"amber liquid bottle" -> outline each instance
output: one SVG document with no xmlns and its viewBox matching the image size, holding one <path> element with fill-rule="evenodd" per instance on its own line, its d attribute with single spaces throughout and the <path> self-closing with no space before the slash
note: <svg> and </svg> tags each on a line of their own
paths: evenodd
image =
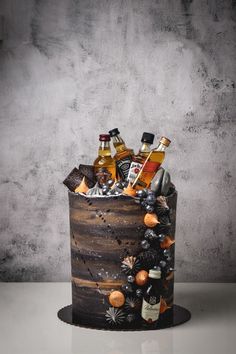
<svg viewBox="0 0 236 354">
<path fill-rule="evenodd" d="M 126 147 L 124 140 L 121 138 L 119 130 L 117 128 L 110 130 L 109 133 L 112 138 L 113 144 L 116 150 L 116 153 L 113 158 L 114 158 L 116 162 L 117 172 L 117 179 L 122 178 L 120 179 L 126 180 L 128 176 L 129 171 L 132 160 L 132 156 L 134 155 L 134 151 L 131 149 Z"/>
<path fill-rule="evenodd" d="M 151 145 L 153 142 L 154 138 L 154 134 L 144 132 L 141 140 L 142 144 L 140 149 L 137 155 L 133 156 L 128 176 L 128 181 L 132 184 L 135 180 L 141 169 L 142 169 L 143 165 L 151 150 Z M 137 189 L 142 189 L 146 187 L 146 184 L 142 177 L 143 173 L 142 174 L 135 185 L 136 190 Z"/>
<path fill-rule="evenodd" d="M 161 165 L 164 160 L 165 156 L 165 152 L 166 148 L 170 145 L 171 141 L 167 138 L 166 137 L 162 137 L 159 142 L 159 144 L 156 149 L 152 150 L 146 157 L 147 158 L 148 156 L 148 160 L 143 164 L 143 169 L 140 174 L 140 175 L 137 180 L 138 181 L 134 181 L 134 185 L 135 189 L 149 188 L 151 182 L 157 171 Z"/>
<path fill-rule="evenodd" d="M 100 183 L 101 184 L 105 183 L 109 179 L 115 179 L 116 175 L 116 167 L 115 160 L 111 157 L 110 140 L 110 135 L 106 134 L 100 134 L 99 137 L 100 144 L 98 152 L 98 156 L 94 162 L 94 167 L 96 176 Z"/>
</svg>

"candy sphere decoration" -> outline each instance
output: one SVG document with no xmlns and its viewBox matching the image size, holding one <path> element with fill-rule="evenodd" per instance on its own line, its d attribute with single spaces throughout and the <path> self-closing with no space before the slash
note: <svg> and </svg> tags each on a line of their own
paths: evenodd
<svg viewBox="0 0 236 354">
<path fill-rule="evenodd" d="M 109 296 L 109 301 L 112 306 L 115 307 L 119 308 L 120 307 L 124 305 L 125 301 L 125 297 L 123 293 L 121 291 L 115 290 L 116 291 L 112 291 Z"/>
<path fill-rule="evenodd" d="M 136 291 L 136 295 L 139 299 L 140 298 L 143 296 L 143 290 L 141 288 L 137 288 Z"/>
<path fill-rule="evenodd" d="M 106 183 L 107 186 L 109 187 L 113 186 L 114 182 L 114 180 L 113 179 L 109 179 Z"/>
<path fill-rule="evenodd" d="M 144 270 L 142 270 L 138 272 L 135 277 L 135 281 L 138 286 L 143 286 L 147 283 L 148 279 L 148 272 Z"/>
<path fill-rule="evenodd" d="M 150 243 L 146 240 L 142 240 L 141 243 L 141 247 L 145 250 L 146 250 L 150 247 Z"/>
<path fill-rule="evenodd" d="M 128 186 L 129 182 L 127 181 L 123 181 L 121 182 L 122 188 L 126 188 Z"/>
<path fill-rule="evenodd" d="M 121 181 L 119 181 L 115 183 L 115 186 L 120 189 L 123 189 L 123 186 Z"/>
<path fill-rule="evenodd" d="M 141 198 L 145 198 L 146 196 L 146 191 L 144 190 L 140 190 L 136 191 L 136 197 Z"/>
<path fill-rule="evenodd" d="M 130 275 L 127 277 L 127 281 L 130 283 L 133 283 L 135 279 L 134 276 Z"/>
<path fill-rule="evenodd" d="M 145 209 L 147 206 L 148 205 L 145 200 L 142 200 L 141 203 L 140 203 L 142 208 Z"/>
<path fill-rule="evenodd" d="M 154 211 L 154 206 L 147 204 L 146 206 L 145 204 L 145 209 L 147 213 L 153 213 Z"/>
<path fill-rule="evenodd" d="M 133 291 L 133 289 L 130 283 L 126 284 L 125 284 L 121 286 L 122 291 L 126 294 L 132 293 Z"/>
<path fill-rule="evenodd" d="M 121 193 L 117 190 L 116 190 L 111 194 L 118 195 Z"/>
<path fill-rule="evenodd" d="M 159 264 L 161 268 L 165 268 L 167 264 L 167 262 L 163 260 L 159 262 Z"/>
<path fill-rule="evenodd" d="M 107 185 L 103 185 L 102 187 L 102 191 L 105 196 L 109 190 L 109 187 Z"/>
<path fill-rule="evenodd" d="M 149 240 L 152 241 L 158 238 L 158 237 L 155 232 L 151 229 L 147 229 L 145 232 L 144 237 Z"/>
<path fill-rule="evenodd" d="M 169 249 L 164 249 L 163 252 L 164 257 L 170 257 L 171 256 L 170 251 Z"/>
<path fill-rule="evenodd" d="M 159 234 L 158 237 L 159 242 L 163 242 L 164 238 L 165 240 L 165 235 L 163 234 Z"/>
<path fill-rule="evenodd" d="M 147 227 L 151 227 L 152 228 L 156 226 L 157 224 L 161 224 L 160 223 L 156 214 L 154 213 L 147 213 L 144 218 L 144 222 Z"/>
<path fill-rule="evenodd" d="M 156 199 L 154 194 L 149 194 L 146 199 L 146 203 L 149 205 L 154 205 L 156 203 Z"/>
</svg>

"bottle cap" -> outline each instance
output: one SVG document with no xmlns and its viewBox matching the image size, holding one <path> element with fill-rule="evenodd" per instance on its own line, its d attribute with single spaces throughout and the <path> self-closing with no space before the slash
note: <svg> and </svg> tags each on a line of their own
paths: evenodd
<svg viewBox="0 0 236 354">
<path fill-rule="evenodd" d="M 108 134 L 100 134 L 99 137 L 99 141 L 110 141 L 110 135 Z"/>
<path fill-rule="evenodd" d="M 150 133 L 144 132 L 142 136 L 141 142 L 145 142 L 151 144 L 153 144 L 154 136 L 154 134 Z"/>
<path fill-rule="evenodd" d="M 161 136 L 160 143 L 161 143 L 166 146 L 168 147 L 170 144 L 171 142 L 172 141 L 167 138 L 163 136 L 162 138 Z"/>
<path fill-rule="evenodd" d="M 150 278 L 159 279 L 161 278 L 161 271 L 156 269 L 150 269 L 149 272 L 149 276 Z"/>
<path fill-rule="evenodd" d="M 115 128 L 111 130 L 110 129 L 109 133 L 111 137 L 115 136 L 121 133 L 119 132 L 118 128 Z"/>
</svg>

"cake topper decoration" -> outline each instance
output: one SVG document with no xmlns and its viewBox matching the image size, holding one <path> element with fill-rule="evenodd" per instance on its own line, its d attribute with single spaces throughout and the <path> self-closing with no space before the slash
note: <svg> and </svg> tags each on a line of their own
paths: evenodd
<svg viewBox="0 0 236 354">
<path fill-rule="evenodd" d="M 90 188 L 86 185 L 85 178 L 84 176 L 81 182 L 77 188 L 76 186 L 75 193 L 82 193 L 86 194 L 89 189 Z"/>
<path fill-rule="evenodd" d="M 163 250 L 164 249 L 170 248 L 171 245 L 175 243 L 175 240 L 171 239 L 171 237 L 170 236 L 166 236 L 162 242 L 160 242 L 160 246 Z"/>
<path fill-rule="evenodd" d="M 103 195 L 103 191 L 99 186 L 98 182 L 95 183 L 97 184 L 93 185 L 95 186 L 91 188 L 87 191 L 86 195 L 92 196 L 96 196 Z"/>
<path fill-rule="evenodd" d="M 137 257 L 131 256 L 127 256 L 122 262 L 121 268 L 123 272 L 127 274 L 128 275 L 134 275 L 140 268 L 141 267 L 139 261 L 135 258 Z"/>
<path fill-rule="evenodd" d="M 123 194 L 134 197 L 136 196 L 136 191 L 132 186 L 130 182 L 128 185 L 128 186 L 123 189 Z"/>
<path fill-rule="evenodd" d="M 109 307 L 109 308 L 106 312 L 105 316 L 108 323 L 112 325 L 118 325 L 122 324 L 123 321 L 124 323 L 125 317 L 125 316 L 122 310 L 113 307 Z"/>
<path fill-rule="evenodd" d="M 158 224 L 160 223 L 156 214 L 154 213 L 147 213 L 144 218 L 144 222 L 147 227 L 153 228 Z"/>
</svg>

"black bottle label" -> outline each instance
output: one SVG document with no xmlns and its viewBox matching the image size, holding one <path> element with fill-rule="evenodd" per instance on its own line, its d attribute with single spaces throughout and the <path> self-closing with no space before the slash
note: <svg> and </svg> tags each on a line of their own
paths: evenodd
<svg viewBox="0 0 236 354">
<path fill-rule="evenodd" d="M 131 157 L 129 156 L 117 161 L 116 160 L 117 169 L 120 177 L 125 180 L 127 179 L 131 163 Z"/>
</svg>

